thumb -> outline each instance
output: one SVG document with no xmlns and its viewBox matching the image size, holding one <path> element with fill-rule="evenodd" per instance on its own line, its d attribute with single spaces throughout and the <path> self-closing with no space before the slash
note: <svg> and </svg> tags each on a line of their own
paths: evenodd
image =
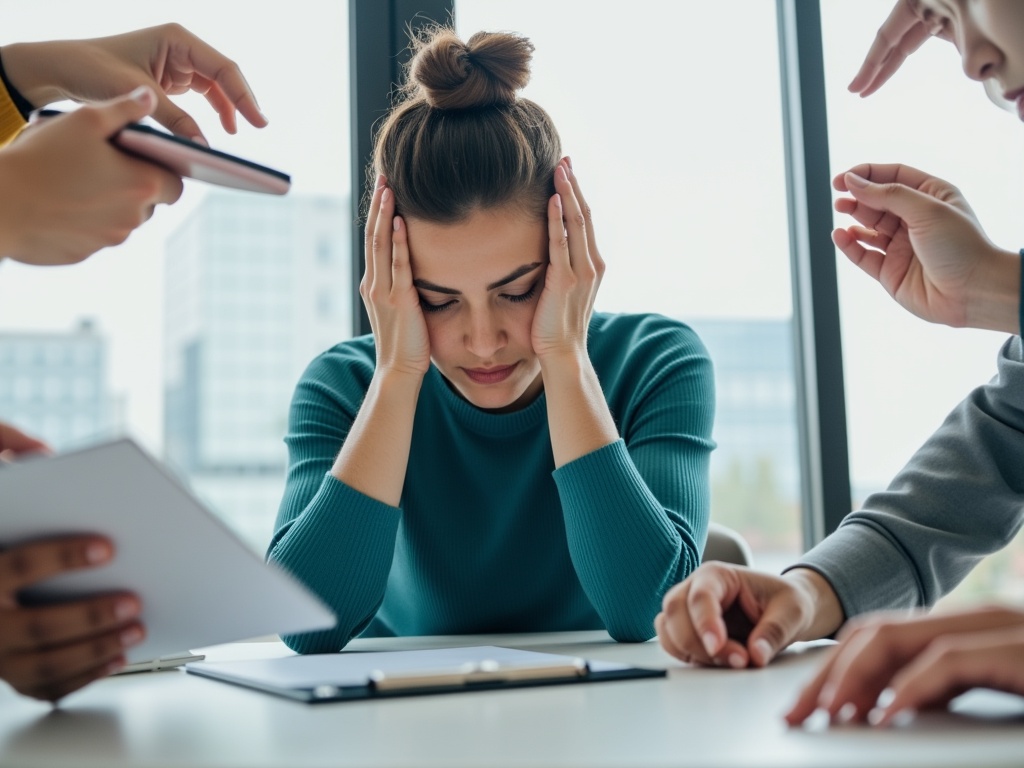
<svg viewBox="0 0 1024 768">
<path fill-rule="evenodd" d="M 130 93 L 97 105 L 84 107 L 78 111 L 92 111 L 96 116 L 98 123 L 98 128 L 106 138 L 112 137 L 125 127 L 128 123 L 136 122 L 153 113 L 157 103 L 156 94 L 150 86 L 141 85 Z"/>
<path fill-rule="evenodd" d="M 749 635 L 747 646 L 752 662 L 758 666 L 765 666 L 783 649 L 793 641 L 798 629 L 796 617 L 798 613 L 796 606 L 786 599 L 783 593 L 770 601 Z"/>
<path fill-rule="evenodd" d="M 946 208 L 946 204 L 931 195 L 900 183 L 888 183 L 880 184 L 872 182 L 852 172 L 847 172 L 844 177 L 848 191 L 858 202 L 878 211 L 890 212 L 902 219 L 910 226 L 921 223 L 932 215 L 939 208 Z"/>
</svg>

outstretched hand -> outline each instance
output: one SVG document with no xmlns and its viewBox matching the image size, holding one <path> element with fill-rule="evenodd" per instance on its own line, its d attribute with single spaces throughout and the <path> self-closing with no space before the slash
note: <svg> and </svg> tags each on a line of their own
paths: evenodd
<svg viewBox="0 0 1024 768">
<path fill-rule="evenodd" d="M 157 102 L 152 117 L 175 134 L 207 143 L 194 118 L 167 97 L 193 91 L 202 94 L 218 114 L 223 127 L 229 134 L 237 131 L 236 112 L 253 125 L 260 128 L 268 123 L 237 64 L 179 24 L 166 24 L 109 37 L 14 44 L 3 47 L 4 68 L 12 84 L 37 108 L 62 99 L 84 102 L 104 101 L 122 96 L 144 85 L 154 89 Z"/>
<path fill-rule="evenodd" d="M 896 0 L 894 7 L 879 29 L 861 67 L 848 87 L 850 91 L 866 97 L 877 91 L 901 66 L 906 59 L 933 36 L 949 40 L 948 31 L 925 17 L 918 0 Z"/>
<path fill-rule="evenodd" d="M 1019 333 L 1020 258 L 1014 253 L 998 249 L 987 237 L 971 208 L 955 186 L 912 167 L 901 165 L 860 164 L 834 177 L 834 188 L 851 196 L 837 200 L 836 211 L 850 215 L 860 224 L 833 230 L 834 244 L 855 264 L 880 283 L 899 304 L 922 319 L 957 327 L 966 326 Z"/>
</svg>

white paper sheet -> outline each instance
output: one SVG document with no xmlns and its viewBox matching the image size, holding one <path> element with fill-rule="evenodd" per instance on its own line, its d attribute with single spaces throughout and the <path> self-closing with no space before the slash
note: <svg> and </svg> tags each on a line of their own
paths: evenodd
<svg viewBox="0 0 1024 768">
<path fill-rule="evenodd" d="M 123 439 L 83 450 L 0 467 L 0 546 L 6 547 L 29 540 L 70 533 L 101 533 L 113 540 L 117 553 L 110 565 L 66 573 L 41 583 L 30 595 L 47 599 L 129 589 L 141 598 L 146 639 L 126 653 L 129 664 L 193 648 L 277 633 L 291 633 L 332 627 L 336 619 L 330 609 L 288 573 L 256 555 L 134 441 Z"/>
</svg>

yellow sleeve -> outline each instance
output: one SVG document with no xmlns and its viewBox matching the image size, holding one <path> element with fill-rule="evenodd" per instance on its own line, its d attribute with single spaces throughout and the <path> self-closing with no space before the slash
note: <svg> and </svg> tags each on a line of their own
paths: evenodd
<svg viewBox="0 0 1024 768">
<path fill-rule="evenodd" d="M 2 81 L 0 81 L 0 147 L 4 146 L 14 139 L 27 123 L 15 105 Z"/>
</svg>

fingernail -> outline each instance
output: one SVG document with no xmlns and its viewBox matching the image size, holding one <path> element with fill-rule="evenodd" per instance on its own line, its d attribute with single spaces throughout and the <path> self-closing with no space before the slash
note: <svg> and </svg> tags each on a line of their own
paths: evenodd
<svg viewBox="0 0 1024 768">
<path fill-rule="evenodd" d="M 393 227 L 394 231 L 398 231 L 399 230 L 401 225 L 401 218 L 396 216 L 393 220 Z"/>
<path fill-rule="evenodd" d="M 713 655 L 717 650 L 717 638 L 713 633 L 709 631 L 702 636 L 702 640 L 705 650 L 709 655 Z"/>
<path fill-rule="evenodd" d="M 384 186 L 385 182 L 385 178 L 383 174 L 378 174 L 376 179 L 375 188 L 379 189 Z"/>
<path fill-rule="evenodd" d="M 95 564 L 107 561 L 111 555 L 111 548 L 107 544 L 100 542 L 95 542 L 87 546 L 86 553 L 86 558 L 89 563 Z"/>
<path fill-rule="evenodd" d="M 389 188 L 385 188 L 382 194 L 381 201 L 386 203 L 390 198 L 391 193 Z"/>
<path fill-rule="evenodd" d="M 130 97 L 141 104 L 149 105 L 153 95 L 152 89 L 145 85 L 140 85 L 131 92 Z"/>
<path fill-rule="evenodd" d="M 755 650 L 762 661 L 767 662 L 772 657 L 772 648 L 768 641 L 762 638 L 757 640 L 753 645 L 753 650 Z"/>
<path fill-rule="evenodd" d="M 132 627 L 124 631 L 120 635 L 120 641 L 123 647 L 132 646 L 140 642 L 143 636 L 141 630 L 136 627 Z"/>
<path fill-rule="evenodd" d="M 566 164 L 568 168 L 570 173 L 573 173 L 573 169 L 571 157 L 567 156 L 565 158 Z"/>
<path fill-rule="evenodd" d="M 115 617 L 119 620 L 123 621 L 136 616 L 139 612 L 139 606 L 134 600 L 128 599 L 122 599 L 117 602 L 115 606 Z"/>
<path fill-rule="evenodd" d="M 745 662 L 742 656 L 737 653 L 729 654 L 728 661 L 731 667 L 735 669 L 739 669 L 745 667 Z"/>
<path fill-rule="evenodd" d="M 201 135 L 196 135 L 191 137 L 191 141 L 201 145 L 208 148 L 209 144 L 205 138 Z"/>
<path fill-rule="evenodd" d="M 852 702 L 846 702 L 838 711 L 835 718 L 836 722 L 843 724 L 850 722 L 855 716 L 857 712 L 857 706 Z"/>
<path fill-rule="evenodd" d="M 854 173 L 850 172 L 844 176 L 848 185 L 860 188 L 863 188 L 867 186 L 869 182 L 862 177 Z"/>
<path fill-rule="evenodd" d="M 834 684 L 825 684 L 820 691 L 818 699 L 818 706 L 823 709 L 830 709 L 833 703 L 833 699 L 835 698 L 836 690 Z"/>
<path fill-rule="evenodd" d="M 112 662 L 107 666 L 106 671 L 107 674 L 113 674 L 119 671 L 125 667 L 126 663 L 124 659 L 120 658 Z"/>
</svg>

